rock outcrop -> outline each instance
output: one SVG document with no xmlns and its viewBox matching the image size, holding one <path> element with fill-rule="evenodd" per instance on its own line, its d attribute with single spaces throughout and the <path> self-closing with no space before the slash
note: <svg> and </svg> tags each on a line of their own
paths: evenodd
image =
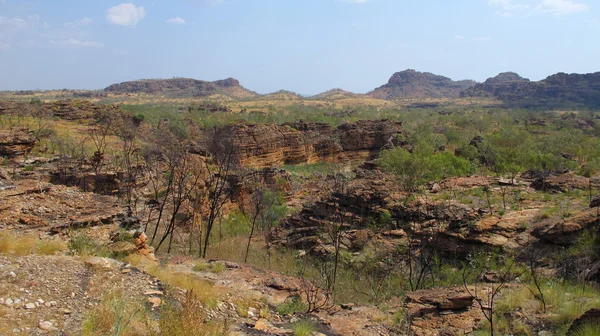
<svg viewBox="0 0 600 336">
<path fill-rule="evenodd" d="M 22 227 L 27 229 L 38 228 L 45 228 L 54 233 L 62 232 L 69 229 L 97 226 L 120 223 L 124 217 L 124 212 L 117 198 L 89 193 L 83 193 L 76 189 L 63 186 L 41 183 L 37 180 L 19 180 L 15 182 L 15 188 L 0 191 L 0 227 Z"/>
<path fill-rule="evenodd" d="M 267 124 L 255 125 L 239 124 L 218 129 L 215 139 L 219 140 L 212 145 L 212 153 L 232 150 L 234 163 L 240 166 L 257 168 L 268 167 L 290 164 L 301 164 L 321 162 L 335 162 L 359 159 L 363 160 L 376 155 L 379 151 L 387 146 L 392 146 L 396 140 L 396 136 L 402 132 L 402 127 L 401 123 L 385 120 L 365 121 L 340 125 L 337 129 L 331 128 L 328 124 L 299 122 L 280 125 Z"/>
<path fill-rule="evenodd" d="M 584 231 L 600 225 L 600 220 L 595 209 L 582 212 L 572 217 L 562 219 L 556 222 L 543 223 L 532 232 L 537 238 L 550 243 L 562 246 L 569 246 L 576 242 L 577 240 Z"/>
<path fill-rule="evenodd" d="M 37 140 L 29 130 L 25 128 L 15 127 L 8 128 L 0 127 L 0 158 L 4 157 L 13 158 L 24 155 L 30 152 L 33 147 L 37 142 Z"/>
<path fill-rule="evenodd" d="M 600 187 L 600 180 L 596 178 L 589 179 L 571 172 L 563 174 L 536 172 L 528 172 L 524 177 L 531 179 L 531 186 L 537 190 L 553 192 L 566 192 L 574 190 L 574 189 L 585 190 L 589 189 L 591 184 L 592 189 Z"/>
<path fill-rule="evenodd" d="M 506 105 L 530 108 L 567 108 L 584 107 L 595 108 L 600 106 L 600 72 L 586 74 L 575 74 L 557 73 L 537 82 L 532 82 L 513 73 L 504 73 L 466 90 L 460 94 L 464 97 L 495 97 L 503 101 Z"/>
<path fill-rule="evenodd" d="M 171 79 L 142 80 L 125 82 L 118 84 L 114 84 L 106 88 L 104 92 L 122 94 L 144 93 L 151 94 L 163 94 L 168 96 L 179 97 L 189 96 L 200 97 L 204 97 L 218 94 L 222 94 L 236 98 L 245 98 L 257 96 L 257 94 L 241 86 L 238 80 L 231 78 L 211 82 L 187 78 L 175 78 Z"/>
<path fill-rule="evenodd" d="M 411 69 L 396 73 L 389 79 L 388 83 L 378 88 L 367 94 L 368 96 L 379 99 L 385 99 L 389 100 L 403 98 L 452 98 L 459 97 L 461 92 L 473 86 L 477 83 L 470 80 L 458 81 L 454 81 L 449 78 L 429 73 L 423 73 Z"/>
<path fill-rule="evenodd" d="M 472 333 L 484 319 L 482 312 L 476 306 L 474 302 L 475 297 L 464 288 L 435 288 L 437 289 L 423 290 L 407 293 L 405 306 L 408 317 L 411 332 L 415 335 L 429 336 L 438 335 L 455 335 Z M 470 291 L 475 292 L 476 288 L 470 288 Z"/>
<path fill-rule="evenodd" d="M 67 99 L 37 104 L 32 104 L 28 102 L 18 101 L 0 101 L 0 115 L 26 116 L 30 116 L 46 118 L 56 117 L 65 120 L 73 121 L 78 120 L 99 119 L 109 116 L 115 119 L 121 119 L 132 118 L 132 115 L 124 111 L 117 104 L 95 104 L 89 101 L 83 100 L 76 100 Z"/>
</svg>

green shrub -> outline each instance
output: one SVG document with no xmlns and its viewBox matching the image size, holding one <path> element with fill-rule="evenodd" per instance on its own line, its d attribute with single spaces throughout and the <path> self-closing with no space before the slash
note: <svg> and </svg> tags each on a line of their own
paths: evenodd
<svg viewBox="0 0 600 336">
<path fill-rule="evenodd" d="M 294 336 L 311 336 L 312 334 L 316 330 L 314 322 L 307 320 L 301 320 L 292 324 L 292 328 Z"/>
<path fill-rule="evenodd" d="M 308 308 L 306 304 L 302 300 L 300 296 L 296 295 L 291 298 L 291 300 L 287 300 L 281 304 L 276 307 L 276 311 L 281 315 L 291 315 L 297 313 L 301 313 L 306 312 Z"/>
<path fill-rule="evenodd" d="M 571 334 L 573 336 L 595 336 L 600 335 L 600 325 L 596 324 L 587 324 L 579 327 L 574 330 Z"/>
</svg>

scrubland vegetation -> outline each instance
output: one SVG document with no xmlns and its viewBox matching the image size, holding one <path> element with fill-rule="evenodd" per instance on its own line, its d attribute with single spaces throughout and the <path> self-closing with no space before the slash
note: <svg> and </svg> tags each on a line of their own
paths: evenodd
<svg viewBox="0 0 600 336">
<path fill-rule="evenodd" d="M 61 158 L 65 174 L 75 161 L 89 167 L 96 177 L 108 172 L 122 174 L 124 183 L 117 195 L 139 219 L 159 259 L 180 255 L 199 258 L 192 271 L 218 274 L 226 270 L 223 264 L 205 262 L 211 258 L 242 263 L 304 279 L 301 294 L 274 308 L 280 315 L 311 313 L 345 303 L 373 305 L 395 317 L 386 324 L 402 329 L 408 320 L 405 311 L 389 303 L 413 291 L 447 287 L 462 287 L 474 295 L 474 309 L 480 309 L 484 317 L 476 334 L 533 335 L 542 330 L 565 335 L 573 322 L 591 308 L 600 308 L 598 279 L 585 276 L 600 259 L 597 225 L 589 225 L 574 243 L 547 247 L 520 241 L 515 247 L 497 246 L 447 253 L 439 248 L 437 239 L 453 224 L 461 235 L 479 229 L 479 221 L 492 216 L 500 221 L 517 211 L 534 210 L 513 230 L 531 233 L 541 223 L 568 220 L 586 211 L 598 194 L 600 162 L 600 113 L 592 111 L 541 111 L 449 104 L 431 108 L 408 108 L 402 105 L 373 108 L 365 105 L 338 107 L 332 102 L 279 106 L 246 101 L 242 109 L 219 112 L 206 111 L 201 104 L 123 104 L 124 120 L 109 115 L 74 125 L 61 119 L 37 113 L 38 101 L 31 101 L 32 112 L 24 116 L 0 115 L 0 127 L 29 127 L 40 141 L 30 155 Z M 318 186 L 303 192 L 350 196 L 349 186 L 356 178 L 356 163 L 344 162 L 281 166 L 290 177 L 291 191 L 281 191 L 261 183 L 234 185 L 230 177 L 237 174 L 244 180 L 244 167 L 236 166 L 232 158 L 234 150 L 212 136 L 215 128 L 236 123 L 283 123 L 301 120 L 336 125 L 364 119 L 387 119 L 403 122 L 404 133 L 393 140 L 399 145 L 383 150 L 372 163 L 395 182 L 397 189 L 384 191 L 401 194 L 394 207 L 424 207 L 428 217 L 435 204 L 458 204 L 481 213 L 481 219 L 453 223 L 435 216 L 418 221 L 398 217 L 399 211 L 382 208 L 357 225 L 354 217 L 337 214 L 328 219 L 329 226 L 319 232 L 319 241 L 329 249 L 318 255 L 309 250 L 276 244 L 273 232 L 303 209 L 294 192 L 313 182 Z M 149 317 L 142 303 L 130 302 L 118 293 L 112 293 L 84 320 L 84 334 L 138 335 L 137 329 L 160 331 L 160 335 L 184 335 L 188 329 L 208 335 L 228 334 L 227 322 L 207 322 L 198 305 L 214 307 L 220 296 L 211 285 L 197 280 L 193 275 L 172 272 L 159 264 L 148 265 L 132 256 L 118 254 L 73 230 L 68 247 L 72 255 L 116 257 L 138 266 L 170 286 L 186 289 L 191 293 L 179 306 L 168 300 L 161 309 L 158 320 Z M 0 253 L 9 255 L 52 254 L 68 249 L 63 243 L 1 233 Z M 546 184 L 551 174 L 568 172 L 588 183 L 560 190 Z M 348 248 L 348 231 L 369 229 L 364 246 Z M 369 241 L 373 236 L 384 237 L 392 230 L 402 231 L 391 249 Z M 310 335 L 316 328 L 310 321 L 300 320 L 292 325 L 294 335 Z M 489 178 L 491 182 L 467 187 L 452 184 L 465 177 Z M 534 189 L 520 182 L 522 174 L 534 174 L 541 187 Z M 597 325 L 584 325 L 571 335 L 591 335 L 597 333 Z M 148 176 L 142 187 L 134 183 L 143 173 Z M 17 168 L 6 160 L 2 163 L 8 172 Z M 342 201 L 330 201 L 335 209 L 343 209 Z M 195 146 L 211 148 L 210 155 Z M 332 188 L 323 181 L 336 179 Z M 243 187 L 243 197 L 233 197 Z M 22 171 L 36 171 L 35 165 Z M 483 288 L 488 296 L 477 294 Z"/>
</svg>

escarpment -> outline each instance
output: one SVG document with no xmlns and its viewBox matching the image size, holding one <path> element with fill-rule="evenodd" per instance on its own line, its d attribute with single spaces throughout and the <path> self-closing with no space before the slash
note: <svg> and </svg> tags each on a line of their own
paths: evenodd
<svg viewBox="0 0 600 336">
<path fill-rule="evenodd" d="M 331 162 L 360 161 L 371 158 L 377 154 L 380 150 L 397 144 L 397 135 L 402 133 L 402 123 L 385 120 L 365 120 L 352 123 L 347 123 L 335 128 L 323 123 L 306 123 L 301 121 L 282 125 L 265 124 L 261 125 L 253 125 L 239 124 L 220 128 L 216 131 L 215 142 L 212 146 L 212 151 L 230 151 L 235 164 L 246 167 L 257 168 L 269 167 L 293 164 L 307 164 L 319 162 Z"/>
</svg>

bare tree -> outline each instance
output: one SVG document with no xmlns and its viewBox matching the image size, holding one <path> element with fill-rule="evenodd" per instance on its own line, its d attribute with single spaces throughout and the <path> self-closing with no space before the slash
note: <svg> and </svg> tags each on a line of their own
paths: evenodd
<svg viewBox="0 0 600 336">
<path fill-rule="evenodd" d="M 542 250 L 536 249 L 531 243 L 527 249 L 527 264 L 533 285 L 535 289 L 530 286 L 531 285 L 524 284 L 525 286 L 531 293 L 542 305 L 543 312 L 546 313 L 547 307 L 546 298 L 542 289 L 542 279 L 539 273 L 538 265 Z"/>
<path fill-rule="evenodd" d="M 516 263 L 515 259 L 511 258 L 506 261 L 502 270 L 495 282 L 484 286 L 479 285 L 479 281 L 486 272 L 490 269 L 483 264 L 487 262 L 476 258 L 472 258 L 468 265 L 463 265 L 462 278 L 464 288 L 474 299 L 490 326 L 490 336 L 494 336 L 495 326 L 494 312 L 496 300 L 503 289 L 512 281 L 522 274 L 515 274 L 514 270 Z M 469 278 L 474 275 L 475 280 L 473 285 L 469 287 Z M 481 291 L 485 291 L 485 296 L 480 295 Z"/>
<path fill-rule="evenodd" d="M 161 239 L 156 247 L 155 251 L 158 251 L 167 238 L 169 238 L 168 251 L 170 254 L 172 246 L 172 242 L 177 222 L 177 217 L 184 203 L 189 201 L 191 193 L 196 187 L 200 177 L 200 173 L 196 169 L 198 165 L 189 152 L 184 148 L 178 145 L 179 149 L 173 148 L 166 155 L 168 159 L 169 165 L 172 169 L 173 175 L 169 177 L 172 181 L 171 206 L 172 207 L 170 219 Z"/>
<path fill-rule="evenodd" d="M 204 238 L 204 245 L 202 248 L 202 258 L 206 258 L 206 254 L 209 246 L 210 238 L 215 222 L 221 217 L 223 206 L 230 200 L 232 195 L 231 184 L 227 181 L 227 176 L 234 167 L 234 146 L 230 142 L 214 137 L 213 140 L 212 150 L 215 158 L 215 165 L 211 165 L 207 160 L 205 165 L 208 173 L 208 177 L 205 183 L 208 193 L 208 211 L 209 215 L 206 221 L 206 230 Z"/>
<path fill-rule="evenodd" d="M 252 194 L 250 204 L 249 214 L 243 213 L 247 217 L 252 218 L 247 222 L 250 228 L 250 232 L 248 238 L 244 259 L 244 263 L 247 263 L 251 242 L 254 234 L 257 227 L 258 220 L 262 213 L 265 209 L 265 191 L 261 188 L 257 188 Z"/>
</svg>

